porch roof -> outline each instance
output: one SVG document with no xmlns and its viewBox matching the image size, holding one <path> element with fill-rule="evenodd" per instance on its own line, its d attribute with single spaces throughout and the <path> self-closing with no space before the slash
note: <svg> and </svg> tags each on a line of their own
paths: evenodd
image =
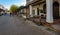
<svg viewBox="0 0 60 35">
<path fill-rule="evenodd" d="M 21 6 L 16 10 L 19 11 L 22 9 L 29 7 L 29 5 L 25 5 L 27 6 Z"/>
<path fill-rule="evenodd" d="M 23 9 L 29 6 L 30 5 L 25 5 L 27 6 L 21 6 L 17 9 Z"/>
<path fill-rule="evenodd" d="M 41 4 L 47 2 L 44 0 L 37 0 L 35 1 L 29 2 L 28 5 L 34 5 Z"/>
</svg>

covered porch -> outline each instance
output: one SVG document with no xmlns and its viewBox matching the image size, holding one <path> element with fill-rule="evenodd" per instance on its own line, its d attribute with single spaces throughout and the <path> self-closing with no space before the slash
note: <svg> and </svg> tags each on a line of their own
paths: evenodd
<svg viewBox="0 0 60 35">
<path fill-rule="evenodd" d="M 31 20 L 37 24 L 39 25 L 40 24 L 46 25 L 50 27 L 52 27 L 58 30 L 60 30 L 59 28 L 60 24 L 60 1 L 58 0 L 45 0 L 47 1 L 41 4 L 45 4 L 42 6 L 42 10 L 41 7 L 37 8 L 34 7 L 35 9 L 35 14 L 33 14 L 33 10 L 34 12 L 33 7 L 32 5 L 30 5 L 30 18 L 31 16 L 30 20 Z M 40 4 L 39 6 L 41 6 Z M 40 12 L 40 10 L 41 10 L 41 11 Z M 41 13 L 42 12 L 44 13 Z"/>
</svg>

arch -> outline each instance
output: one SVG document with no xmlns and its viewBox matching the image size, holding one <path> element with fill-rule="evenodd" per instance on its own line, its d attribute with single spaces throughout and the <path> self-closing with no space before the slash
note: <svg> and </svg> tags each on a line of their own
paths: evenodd
<svg viewBox="0 0 60 35">
<path fill-rule="evenodd" d="M 53 17 L 54 19 L 59 18 L 59 2 L 55 1 L 53 4 Z"/>
</svg>

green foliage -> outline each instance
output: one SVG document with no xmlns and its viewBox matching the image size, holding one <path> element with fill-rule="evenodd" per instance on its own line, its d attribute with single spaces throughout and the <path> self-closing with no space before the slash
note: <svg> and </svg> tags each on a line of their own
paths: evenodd
<svg viewBox="0 0 60 35">
<path fill-rule="evenodd" d="M 18 9 L 18 6 L 14 5 L 11 5 L 10 10 L 11 11 L 13 12 Z"/>
</svg>

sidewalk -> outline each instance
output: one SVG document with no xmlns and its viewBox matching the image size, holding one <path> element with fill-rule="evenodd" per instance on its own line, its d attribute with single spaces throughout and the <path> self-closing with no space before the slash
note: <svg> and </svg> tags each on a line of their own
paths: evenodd
<svg viewBox="0 0 60 35">
<path fill-rule="evenodd" d="M 51 28 L 45 26 L 39 25 L 41 26 L 35 25 L 37 24 L 32 21 L 26 19 L 26 21 L 25 18 L 22 18 L 28 23 L 33 26 L 39 27 L 40 29 L 53 35 L 56 35 L 60 33 L 53 30 L 56 30 Z"/>
<path fill-rule="evenodd" d="M 58 20 L 55 20 L 54 24 L 51 26 L 58 30 L 60 31 L 60 19 L 56 19 Z"/>
<path fill-rule="evenodd" d="M 26 20 L 26 22 L 28 22 L 30 24 L 34 26 L 39 27 L 40 30 L 41 28 L 41 30 L 51 34 L 52 35 L 58 35 L 58 33 L 49 29 L 46 27 L 41 25 L 39 26 L 32 22 L 33 21 Z"/>
<path fill-rule="evenodd" d="M 42 23 L 43 26 L 49 28 L 49 29 L 54 31 L 60 34 L 60 19 L 54 20 L 54 25 L 53 23 L 50 27 L 50 25 L 48 26 L 45 24 L 47 24 L 45 20 L 46 19 L 41 19 L 41 24 L 39 19 L 40 18 L 37 18 L 33 19 L 35 18 L 30 18 L 31 21 L 36 22 L 34 23 L 40 26 Z"/>
</svg>

